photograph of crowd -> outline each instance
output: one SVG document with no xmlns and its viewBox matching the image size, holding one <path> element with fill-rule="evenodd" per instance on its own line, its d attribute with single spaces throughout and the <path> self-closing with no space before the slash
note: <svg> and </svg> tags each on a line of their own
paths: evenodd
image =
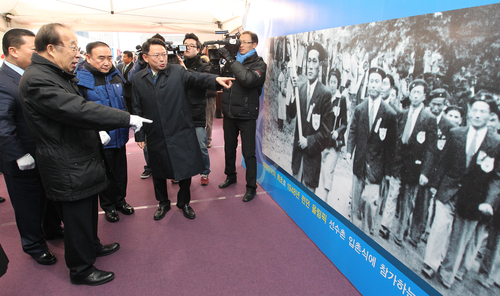
<svg viewBox="0 0 500 296">
<path fill-rule="evenodd" d="M 263 133 L 263 154 L 309 190 L 311 194 L 324 201 L 441 293 L 445 295 L 500 295 L 500 127 L 500 4 L 484 6 L 295 34 L 268 39 L 266 44 L 268 65 L 264 96 Z"/>
</svg>

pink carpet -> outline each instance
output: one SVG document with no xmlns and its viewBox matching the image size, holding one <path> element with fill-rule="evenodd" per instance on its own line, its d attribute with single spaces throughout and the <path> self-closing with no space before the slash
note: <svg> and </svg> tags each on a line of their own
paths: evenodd
<svg viewBox="0 0 500 296">
<path fill-rule="evenodd" d="M 94 287 L 72 285 L 69 280 L 69 272 L 64 261 L 63 241 L 49 241 L 49 247 L 59 260 L 54 266 L 41 266 L 22 251 L 13 213 L 3 178 L 0 176 L 0 196 L 7 197 L 7 202 L 0 204 L 0 241 L 10 260 L 8 272 L 0 280 L 0 295 L 232 295 L 360 295 L 349 282 L 262 188 L 258 187 L 256 199 L 246 204 L 240 200 L 245 192 L 245 171 L 241 166 L 241 152 L 237 160 L 238 183 L 221 190 L 217 185 L 225 179 L 222 128 L 222 119 L 214 119 L 214 132 L 212 146 L 209 150 L 211 161 L 210 185 L 202 187 L 199 183 L 199 176 L 193 177 L 191 204 L 197 215 L 195 221 L 184 218 L 181 211 L 175 207 L 160 221 L 153 221 L 153 214 L 157 206 L 151 179 L 140 179 L 144 163 L 143 153 L 132 140 L 127 144 L 129 177 L 127 202 L 135 207 L 136 213 L 130 216 L 120 215 L 120 221 L 112 224 L 106 221 L 101 212 L 99 219 L 99 236 L 103 243 L 119 242 L 122 248 L 115 254 L 97 259 L 95 266 L 101 269 L 115 272 L 115 279 L 108 284 Z M 178 186 L 168 183 L 169 196 L 174 203 Z"/>
</svg>

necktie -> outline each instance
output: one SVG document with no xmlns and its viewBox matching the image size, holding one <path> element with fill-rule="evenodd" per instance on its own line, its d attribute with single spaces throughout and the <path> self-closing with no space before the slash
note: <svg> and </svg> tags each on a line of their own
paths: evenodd
<svg viewBox="0 0 500 296">
<path fill-rule="evenodd" d="M 466 155 L 467 159 L 466 160 L 466 167 L 468 167 L 470 162 L 476 151 L 477 133 L 477 131 L 473 131 L 474 135 L 473 136 L 472 142 L 471 140 L 469 147 L 467 148 Z"/>
<path fill-rule="evenodd" d="M 307 101 L 307 108 L 309 108 L 310 101 L 312 96 L 312 88 L 310 84 L 308 88 Z"/>
<path fill-rule="evenodd" d="M 414 111 L 412 108 L 411 112 L 409 112 L 407 120 L 405 126 L 402 138 L 402 142 L 403 144 L 407 144 L 412 131 L 412 127 L 413 115 Z"/>
<path fill-rule="evenodd" d="M 374 117 L 374 103 L 372 99 L 368 99 L 370 100 L 370 103 L 371 107 L 369 106 L 370 107 L 369 114 L 369 129 L 371 133 Z"/>
</svg>

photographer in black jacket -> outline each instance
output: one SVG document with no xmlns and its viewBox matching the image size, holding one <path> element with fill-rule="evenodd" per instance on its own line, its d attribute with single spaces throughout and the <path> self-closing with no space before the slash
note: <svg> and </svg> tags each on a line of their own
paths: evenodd
<svg viewBox="0 0 500 296">
<path fill-rule="evenodd" d="M 204 169 L 201 175 L 200 183 L 204 186 L 208 185 L 209 181 L 210 165 L 210 161 L 207 146 L 206 120 L 207 90 L 201 89 L 188 89 L 187 94 L 189 102 L 189 106 L 195 127 L 196 133 L 202 154 Z M 187 69 L 196 72 L 201 72 L 210 73 L 212 68 L 209 63 L 204 62 L 201 58 L 200 53 L 202 44 L 194 33 L 187 33 L 182 43 L 186 46 L 186 50 L 184 53 L 184 64 Z M 216 90 L 208 90 L 212 92 Z"/>
<path fill-rule="evenodd" d="M 231 89 L 224 89 L 222 101 L 222 109 L 224 116 L 223 122 L 225 153 L 225 173 L 227 176 L 226 180 L 219 184 L 219 188 L 225 188 L 236 182 L 236 151 L 238 143 L 238 134 L 241 133 L 242 145 L 242 151 L 247 169 L 246 176 L 246 192 L 243 198 L 244 203 L 250 201 L 255 197 L 257 187 L 256 182 L 257 168 L 255 152 L 255 144 L 256 122 L 259 111 L 259 99 L 265 79 L 266 71 L 267 66 L 261 57 L 259 57 L 255 50 L 258 44 L 258 38 L 255 33 L 248 31 L 241 32 L 239 39 L 241 43 L 236 58 L 224 48 L 220 48 L 220 54 L 226 61 L 223 71 L 223 76 L 234 76 L 235 80 Z"/>
</svg>

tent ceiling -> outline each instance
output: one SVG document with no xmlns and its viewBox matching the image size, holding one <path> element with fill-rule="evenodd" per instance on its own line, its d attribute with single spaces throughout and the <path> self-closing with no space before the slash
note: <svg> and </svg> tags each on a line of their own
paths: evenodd
<svg viewBox="0 0 500 296">
<path fill-rule="evenodd" d="M 216 30 L 222 29 L 232 31 L 241 26 L 242 19 L 248 0 L 172 0 L 168 1 L 162 0 L 149 0 L 143 3 L 138 0 L 52 0 L 2 0 L 0 4 L 0 13 L 7 17 L 9 27 L 35 29 L 46 23 L 57 22 L 66 24 L 76 31 L 107 31 L 177 33 L 193 32 L 198 33 L 212 33 Z"/>
</svg>

